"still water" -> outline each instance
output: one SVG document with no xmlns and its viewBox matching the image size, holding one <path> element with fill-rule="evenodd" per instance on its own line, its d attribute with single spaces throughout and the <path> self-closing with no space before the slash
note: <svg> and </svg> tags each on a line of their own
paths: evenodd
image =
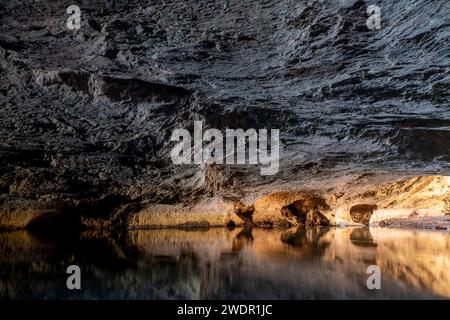
<svg viewBox="0 0 450 320">
<path fill-rule="evenodd" d="M 205 230 L 181 230 L 175 229 L 130 231 L 127 235 L 115 236 L 97 232 L 86 232 L 76 236 L 32 234 L 26 231 L 0 233 L 0 299 L 381 299 L 450 298 L 450 234 L 442 232 L 402 230 L 374 228 L 327 228 L 278 230 L 252 229 L 233 229 L 212 228 Z M 72 264 L 80 265 L 82 272 L 82 291 L 69 291 L 66 287 L 66 267 Z M 366 270 L 369 265 L 378 265 L 381 270 L 381 290 L 368 290 L 366 283 L 368 276 Z"/>
</svg>

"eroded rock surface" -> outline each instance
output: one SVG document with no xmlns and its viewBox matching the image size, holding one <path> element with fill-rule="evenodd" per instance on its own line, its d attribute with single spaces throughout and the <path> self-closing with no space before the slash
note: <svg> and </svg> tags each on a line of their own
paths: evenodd
<svg viewBox="0 0 450 320">
<path fill-rule="evenodd" d="M 377 205 L 363 204 L 359 204 L 361 205 L 356 205 L 351 208 L 350 211 L 350 215 L 352 219 L 354 222 L 363 224 L 368 226 L 370 222 L 370 219 L 373 214 L 374 210 L 378 209 Z"/>
<path fill-rule="evenodd" d="M 243 221 L 244 225 L 248 225 L 249 226 L 254 225 L 253 221 L 254 207 L 253 205 L 246 206 L 239 202 L 236 202 L 234 206 L 234 213 Z"/>
<path fill-rule="evenodd" d="M 136 212 L 143 211 L 146 222 L 152 206 L 185 213 L 190 211 L 184 208 L 222 196 L 244 199 L 245 205 L 255 204 L 254 223 L 286 223 L 279 210 L 297 200 L 295 194 L 274 204 L 262 203 L 257 198 L 279 191 L 306 190 L 325 197 L 332 208 L 341 208 L 345 213 L 367 195 L 353 191 L 363 186 L 383 208 L 400 206 L 406 199 L 384 201 L 376 178 L 364 184 L 364 178 L 348 181 L 348 177 L 384 176 L 384 183 L 424 175 L 450 175 L 449 23 L 450 9 L 446 0 L 397 1 L 382 0 L 377 3 L 382 9 L 382 29 L 369 31 L 366 26 L 368 1 L 299 1 L 287 0 L 251 1 L 229 0 L 146 1 L 130 0 L 78 2 L 82 13 L 81 30 L 68 30 L 66 9 L 73 1 L 28 1 L 10 0 L 0 5 L 0 228 L 22 228 L 41 215 L 48 218 L 48 209 L 71 207 L 82 224 L 90 227 L 133 224 Z M 280 128 L 282 148 L 280 172 L 263 178 L 253 166 L 202 167 L 198 165 L 175 166 L 170 159 L 170 136 L 174 128 L 192 129 L 194 120 L 202 121 L 205 128 Z M 102 207 L 102 200 L 112 196 L 122 200 L 118 204 Z M 229 222 L 228 215 L 218 219 L 214 211 L 212 222 Z M 191 220 L 178 218 L 179 224 Z M 93 209 L 103 207 L 100 215 Z M 412 192 L 398 189 L 398 194 Z"/>
<path fill-rule="evenodd" d="M 324 199 L 316 197 L 308 197 L 301 200 L 296 200 L 291 204 L 282 208 L 281 213 L 289 222 L 296 226 L 305 226 L 309 227 L 314 226 L 326 226 L 330 225 L 330 221 L 319 211 L 323 209 L 328 210 L 332 209 L 326 204 Z"/>
<path fill-rule="evenodd" d="M 444 207 L 443 212 L 444 210 L 445 215 L 450 216 L 450 198 L 448 198 L 444 200 Z"/>
</svg>

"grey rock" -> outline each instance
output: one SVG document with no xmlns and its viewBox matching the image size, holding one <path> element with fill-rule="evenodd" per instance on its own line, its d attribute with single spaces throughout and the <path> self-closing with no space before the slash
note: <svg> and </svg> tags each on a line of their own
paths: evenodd
<svg viewBox="0 0 450 320">
<path fill-rule="evenodd" d="M 21 202 L 72 201 L 93 202 L 110 195 L 120 195 L 124 205 L 139 206 L 149 202 L 164 203 L 192 202 L 199 197 L 219 193 L 243 196 L 252 192 L 255 186 L 272 187 L 287 180 L 303 180 L 306 185 L 319 168 L 323 174 L 344 175 L 349 172 L 397 172 L 401 170 L 411 174 L 432 173 L 448 174 L 450 170 L 449 47 L 450 28 L 448 21 L 450 10 L 447 0 L 427 1 L 377 1 L 382 10 L 382 29 L 374 32 L 366 28 L 366 8 L 370 3 L 363 1 L 230 1 L 224 2 L 198 1 L 144 1 L 136 0 L 81 2 L 82 26 L 81 30 L 67 30 L 65 10 L 73 1 L 44 2 L 11 0 L 1 4 L 0 11 L 0 191 L 8 209 Z M 217 179 L 225 184 L 204 189 L 192 188 L 192 181 L 201 169 L 197 166 L 174 166 L 170 160 L 170 134 L 174 128 L 192 128 L 193 120 L 202 120 L 206 127 L 221 129 L 232 128 L 280 128 L 283 147 L 280 172 L 275 176 L 261 177 L 253 167 L 237 168 L 231 185 L 227 179 Z M 108 207 L 112 212 L 122 206 Z"/>
</svg>

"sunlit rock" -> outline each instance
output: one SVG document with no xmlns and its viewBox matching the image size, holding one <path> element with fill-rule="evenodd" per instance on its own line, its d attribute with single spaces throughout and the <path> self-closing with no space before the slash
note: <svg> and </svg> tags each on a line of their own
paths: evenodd
<svg viewBox="0 0 450 320">
<path fill-rule="evenodd" d="M 238 201 L 238 202 L 235 203 L 234 208 L 234 213 L 243 221 L 244 225 L 245 225 L 249 226 L 254 225 L 253 220 L 254 206 L 252 205 L 247 206 Z"/>
<path fill-rule="evenodd" d="M 363 204 L 359 204 L 361 205 L 356 205 L 351 208 L 350 211 L 350 215 L 353 221 L 357 223 L 360 223 L 365 225 L 369 225 L 370 221 L 370 219 L 374 211 L 374 210 L 378 208 L 377 205 Z"/>
<path fill-rule="evenodd" d="M 268 223 L 276 225 L 329 225 L 329 220 L 324 214 L 331 214 L 331 209 L 323 198 L 302 192 L 279 192 L 262 197 L 254 202 L 255 211 L 253 215 L 253 222 L 257 224 L 263 224 Z"/>
<path fill-rule="evenodd" d="M 129 216 L 128 225 L 129 228 L 154 227 L 196 227 L 200 226 L 204 227 L 207 224 L 212 227 L 217 226 L 226 226 L 231 222 L 235 225 L 242 225 L 242 220 L 235 213 L 235 202 L 221 197 L 217 197 L 209 199 L 202 200 L 193 205 L 179 205 L 161 204 L 149 205 L 142 210 Z"/>
<path fill-rule="evenodd" d="M 445 215 L 450 215 L 450 198 L 446 198 L 445 200 L 444 198 L 444 207 L 443 212 L 444 210 Z"/>
<path fill-rule="evenodd" d="M 330 225 L 330 222 L 319 210 L 323 209 L 330 210 L 330 208 L 326 203 L 324 199 L 319 198 L 315 197 L 311 197 L 303 200 L 296 200 L 291 204 L 282 208 L 281 209 L 281 213 L 292 225 L 297 226 L 326 226 Z"/>
<path fill-rule="evenodd" d="M 359 223 L 366 225 L 372 224 L 387 219 L 407 218 L 415 216 L 417 217 L 444 216 L 447 200 L 450 195 L 450 181 L 449 177 L 443 176 L 418 176 L 409 178 L 398 178 L 391 181 L 377 181 L 375 177 L 363 184 L 355 181 L 353 187 L 350 181 L 346 186 L 346 191 L 337 201 L 334 207 L 337 222 L 344 222 L 348 224 Z"/>
</svg>

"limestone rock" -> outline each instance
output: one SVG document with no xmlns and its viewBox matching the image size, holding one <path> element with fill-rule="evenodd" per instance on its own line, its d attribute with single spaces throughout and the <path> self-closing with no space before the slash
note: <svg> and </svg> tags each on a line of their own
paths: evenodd
<svg viewBox="0 0 450 320">
<path fill-rule="evenodd" d="M 410 7 L 410 0 L 383 1 L 383 21 L 395 21 L 395 25 L 372 32 L 366 28 L 366 2 L 362 1 L 310 1 L 238 1 L 160 0 L 81 1 L 81 30 L 68 30 L 66 9 L 72 1 L 37 1 L 9 0 L 0 4 L 0 196 L 27 200 L 33 209 L 69 199 L 75 203 L 91 203 L 110 195 L 122 195 L 125 202 L 116 207 L 136 202 L 145 208 L 141 223 L 166 222 L 170 216 L 176 224 L 201 219 L 205 208 L 189 211 L 195 204 L 217 196 L 234 196 L 247 204 L 254 203 L 253 224 L 290 224 L 281 209 L 312 195 L 328 198 L 331 194 L 345 193 L 336 202 L 347 215 L 351 204 L 376 203 L 385 208 L 432 208 L 442 213 L 442 199 L 448 197 L 450 166 L 449 129 L 450 125 L 448 69 L 449 0 L 433 0 L 433 7 L 421 1 L 405 15 L 404 8 Z M 173 129 L 181 128 L 192 131 L 193 121 L 202 121 L 207 128 L 219 129 L 279 128 L 282 154 L 278 174 L 271 176 L 261 176 L 255 165 L 241 165 L 230 173 L 217 167 L 204 170 L 198 164 L 174 165 L 169 155 L 174 145 L 170 140 Z M 21 201 L 4 203 L 7 207 L 8 223 L 17 226 L 26 225 L 35 212 L 13 219 L 11 213 L 23 214 Z M 380 172 L 391 182 L 398 178 L 428 176 L 399 183 L 384 189 L 371 185 L 370 176 Z M 112 215 L 97 217 L 86 211 L 83 220 L 93 225 L 126 224 L 127 219 L 108 220 Z M 224 215 L 219 205 L 208 220 L 211 225 L 221 224 L 232 216 L 239 222 L 230 203 Z M 307 212 L 319 212 L 333 222 L 331 209 L 317 207 Z M 151 205 L 165 213 L 150 219 Z M 441 178 L 430 176 L 430 169 L 441 174 Z M 346 179 L 353 174 L 363 176 L 358 180 Z M 177 213 L 199 215 L 192 218 L 182 217 Z M 366 187 L 371 196 L 359 191 Z"/>
<path fill-rule="evenodd" d="M 253 220 L 254 206 L 252 205 L 247 206 L 238 201 L 238 202 L 235 203 L 234 208 L 234 212 L 244 223 L 244 225 L 254 225 Z"/>
<path fill-rule="evenodd" d="M 350 215 L 353 221 L 354 222 L 363 224 L 368 226 L 370 222 L 370 219 L 375 209 L 376 210 L 377 209 L 377 205 L 367 204 L 361 204 L 353 206 L 350 210 Z"/>
<path fill-rule="evenodd" d="M 289 222 L 295 226 L 326 226 L 330 225 L 330 220 L 319 211 L 324 209 L 329 211 L 330 207 L 326 203 L 324 199 L 316 197 L 311 197 L 301 200 L 296 200 L 291 204 L 282 208 L 281 213 Z"/>
</svg>

